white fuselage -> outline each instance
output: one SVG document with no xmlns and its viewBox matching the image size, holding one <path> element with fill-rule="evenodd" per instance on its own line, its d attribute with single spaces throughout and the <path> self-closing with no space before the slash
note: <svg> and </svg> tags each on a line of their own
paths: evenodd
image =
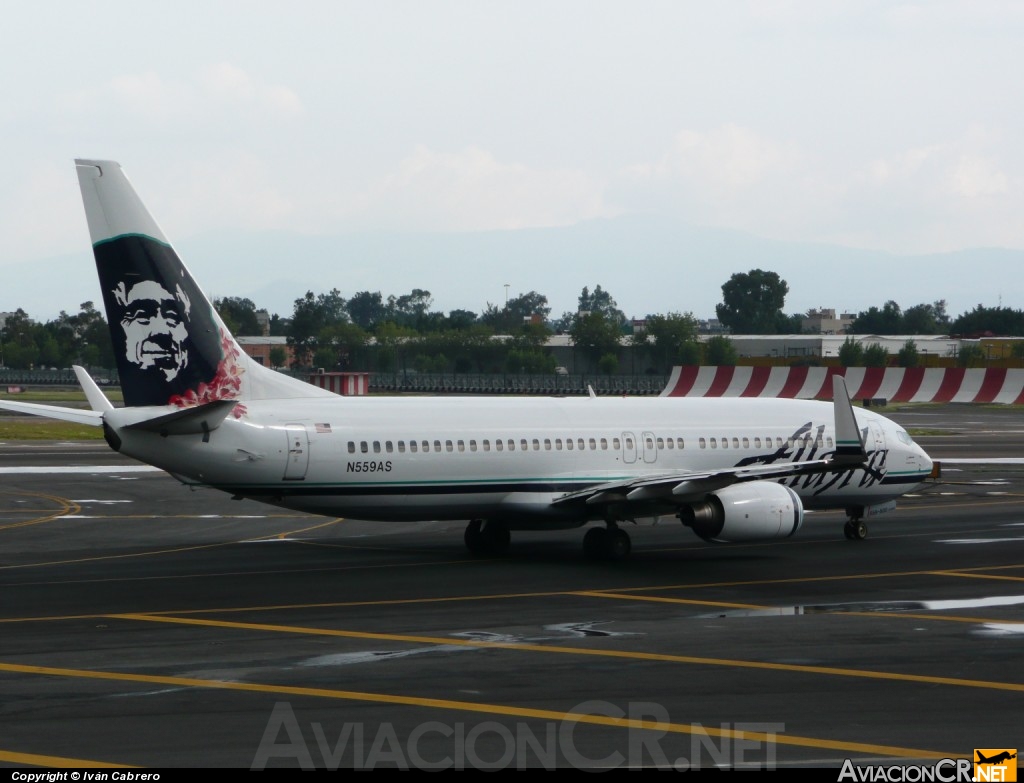
<svg viewBox="0 0 1024 783">
<path fill-rule="evenodd" d="M 188 482 L 211 486 L 292 509 L 370 520 L 500 519 L 517 529 L 579 526 L 601 514 L 586 507 L 552 506 L 552 501 L 572 491 L 629 477 L 736 467 L 745 460 L 776 464 L 822 458 L 835 449 L 834 415 L 831 403 L 792 400 L 651 398 L 505 398 L 453 397 L 377 397 L 246 400 L 241 417 L 230 417 L 208 435 L 169 435 L 122 429 L 122 425 L 153 415 L 152 409 L 121 409 L 108 414 L 108 421 L 121 436 L 121 452 L 160 467 Z M 855 410 L 868 458 L 868 469 L 778 479 L 798 492 L 806 508 L 838 508 L 882 504 L 911 490 L 927 477 L 932 462 L 899 425 L 870 411 Z"/>
</svg>

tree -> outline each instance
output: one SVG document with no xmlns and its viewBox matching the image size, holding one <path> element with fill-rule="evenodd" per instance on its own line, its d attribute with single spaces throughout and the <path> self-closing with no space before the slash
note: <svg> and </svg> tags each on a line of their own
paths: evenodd
<svg viewBox="0 0 1024 783">
<path fill-rule="evenodd" d="M 550 314 L 551 309 L 548 305 L 547 297 L 535 291 L 530 291 L 519 295 L 509 300 L 505 307 L 500 308 L 489 302 L 480 318 L 481 322 L 487 324 L 498 334 L 512 334 L 518 332 L 525 323 L 530 323 L 535 316 L 540 316 L 541 320 L 546 321 Z"/>
<path fill-rule="evenodd" d="M 979 345 L 966 343 L 961 345 L 957 358 L 957 364 L 959 367 L 968 368 L 977 366 L 981 364 L 983 360 L 983 352 Z"/>
<path fill-rule="evenodd" d="M 683 314 L 673 312 L 665 315 L 649 315 L 646 320 L 646 328 L 641 345 L 646 345 L 648 338 L 653 341 L 653 350 L 655 362 L 664 372 L 668 372 L 672 366 L 683 364 L 700 364 L 700 350 L 697 321 L 691 313 Z"/>
<path fill-rule="evenodd" d="M 378 292 L 361 291 L 353 295 L 348 301 L 347 310 L 352 322 L 365 330 L 371 330 L 386 317 L 387 309 L 384 304 L 382 294 Z"/>
<path fill-rule="evenodd" d="M 784 331 L 789 321 L 782 311 L 789 289 L 787 283 L 779 277 L 777 273 L 755 269 L 746 274 L 736 273 L 722 286 L 723 303 L 716 306 L 717 318 L 735 334 L 767 334 L 778 333 L 780 326 Z"/>
<path fill-rule="evenodd" d="M 967 336 L 1024 336 L 1024 311 L 1000 307 L 988 308 L 979 304 L 971 311 L 963 314 L 954 320 L 950 326 L 950 333 Z"/>
<path fill-rule="evenodd" d="M 273 346 L 269 352 L 269 360 L 272 368 L 283 367 L 287 359 L 287 352 L 282 346 Z"/>
<path fill-rule="evenodd" d="M 705 348 L 706 364 L 712 366 L 736 366 L 738 359 L 738 355 L 734 343 L 727 337 L 718 335 L 710 338 L 706 343 Z"/>
<path fill-rule="evenodd" d="M 917 367 L 920 361 L 919 353 L 915 341 L 908 339 L 898 353 L 897 358 L 898 366 L 906 368 Z"/>
<path fill-rule="evenodd" d="M 431 291 L 416 288 L 408 294 L 397 297 L 393 296 L 388 296 L 386 311 L 386 319 L 398 325 L 412 328 L 420 331 L 432 303 Z"/>
<path fill-rule="evenodd" d="M 250 299 L 238 297 L 214 298 L 213 303 L 215 309 L 230 332 L 235 335 L 261 335 L 261 329 L 258 322 L 256 306 Z"/>
<path fill-rule="evenodd" d="M 863 366 L 864 356 L 864 350 L 860 343 L 852 337 L 847 337 L 839 351 L 839 360 L 843 367 L 854 367 Z"/>
<path fill-rule="evenodd" d="M 945 312 L 946 303 L 943 299 L 930 304 L 920 304 L 909 308 L 904 312 L 902 332 L 906 334 L 922 335 L 941 334 L 945 332 L 949 324 L 949 319 Z"/>
<path fill-rule="evenodd" d="M 874 306 L 859 314 L 850 327 L 851 331 L 856 334 L 874 334 L 885 335 L 900 334 L 904 332 L 903 317 L 900 306 L 894 301 L 890 300 L 886 302 L 881 310 Z"/>
<path fill-rule="evenodd" d="M 608 320 L 614 322 L 620 329 L 627 321 L 626 317 L 622 311 L 618 309 L 616 302 L 607 291 L 603 290 L 601 286 L 597 285 L 592 293 L 588 288 L 584 287 L 578 300 L 578 313 L 600 313 Z"/>
<path fill-rule="evenodd" d="M 310 358 L 317 350 L 319 334 L 326 328 L 345 322 L 347 318 L 345 300 L 337 289 L 333 289 L 329 294 L 314 295 L 312 291 L 307 291 L 304 297 L 295 300 L 290 332 L 287 338 L 288 345 L 293 347 L 296 365 L 308 366 Z"/>
<path fill-rule="evenodd" d="M 576 316 L 569 332 L 575 346 L 581 349 L 593 365 L 597 364 L 603 355 L 610 353 L 617 353 L 621 336 L 619 323 L 608 317 L 601 311 Z"/>
<path fill-rule="evenodd" d="M 866 367 L 884 367 L 888 366 L 888 351 L 878 343 L 872 343 L 863 351 L 863 365 Z"/>
</svg>

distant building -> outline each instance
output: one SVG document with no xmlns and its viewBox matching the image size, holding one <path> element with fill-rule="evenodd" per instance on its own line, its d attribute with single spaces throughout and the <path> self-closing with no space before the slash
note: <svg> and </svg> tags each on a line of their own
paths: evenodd
<svg viewBox="0 0 1024 783">
<path fill-rule="evenodd" d="M 801 323 L 803 333 L 828 335 L 837 334 L 845 334 L 856 318 L 856 314 L 850 313 L 841 313 L 837 318 L 835 309 L 818 308 L 809 310 L 806 316 Z"/>
<path fill-rule="evenodd" d="M 285 366 L 290 366 L 294 359 L 292 347 L 287 344 L 287 338 L 283 336 L 237 336 L 236 341 L 245 353 L 264 366 L 271 367 L 270 352 L 274 347 L 279 347 L 285 350 L 286 357 Z"/>
</svg>

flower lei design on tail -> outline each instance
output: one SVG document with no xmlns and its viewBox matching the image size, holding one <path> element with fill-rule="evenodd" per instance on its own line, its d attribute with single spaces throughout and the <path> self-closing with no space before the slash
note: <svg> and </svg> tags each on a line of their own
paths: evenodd
<svg viewBox="0 0 1024 783">
<path fill-rule="evenodd" d="M 215 401 L 236 399 L 241 392 L 242 376 L 246 370 L 240 361 L 241 353 L 233 340 L 222 328 L 220 333 L 223 358 L 218 364 L 217 371 L 209 383 L 200 383 L 197 389 L 189 391 L 182 395 L 174 395 L 168 400 L 168 404 L 181 408 L 197 406 Z M 231 413 L 234 418 L 239 419 L 247 412 L 244 405 L 238 403 Z"/>
</svg>

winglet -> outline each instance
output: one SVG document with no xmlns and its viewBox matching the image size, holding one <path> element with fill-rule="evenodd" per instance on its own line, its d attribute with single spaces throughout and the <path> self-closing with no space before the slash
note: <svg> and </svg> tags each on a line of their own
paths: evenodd
<svg viewBox="0 0 1024 783">
<path fill-rule="evenodd" d="M 82 388 L 93 411 L 102 413 L 115 408 L 103 393 L 89 374 L 83 367 L 74 365 L 73 369 L 78 380 Z"/>
<path fill-rule="evenodd" d="M 836 444 L 835 461 L 839 462 L 861 464 L 867 460 L 867 456 L 847 390 L 844 378 L 836 374 L 833 378 L 833 398 L 835 422 Z"/>
</svg>

